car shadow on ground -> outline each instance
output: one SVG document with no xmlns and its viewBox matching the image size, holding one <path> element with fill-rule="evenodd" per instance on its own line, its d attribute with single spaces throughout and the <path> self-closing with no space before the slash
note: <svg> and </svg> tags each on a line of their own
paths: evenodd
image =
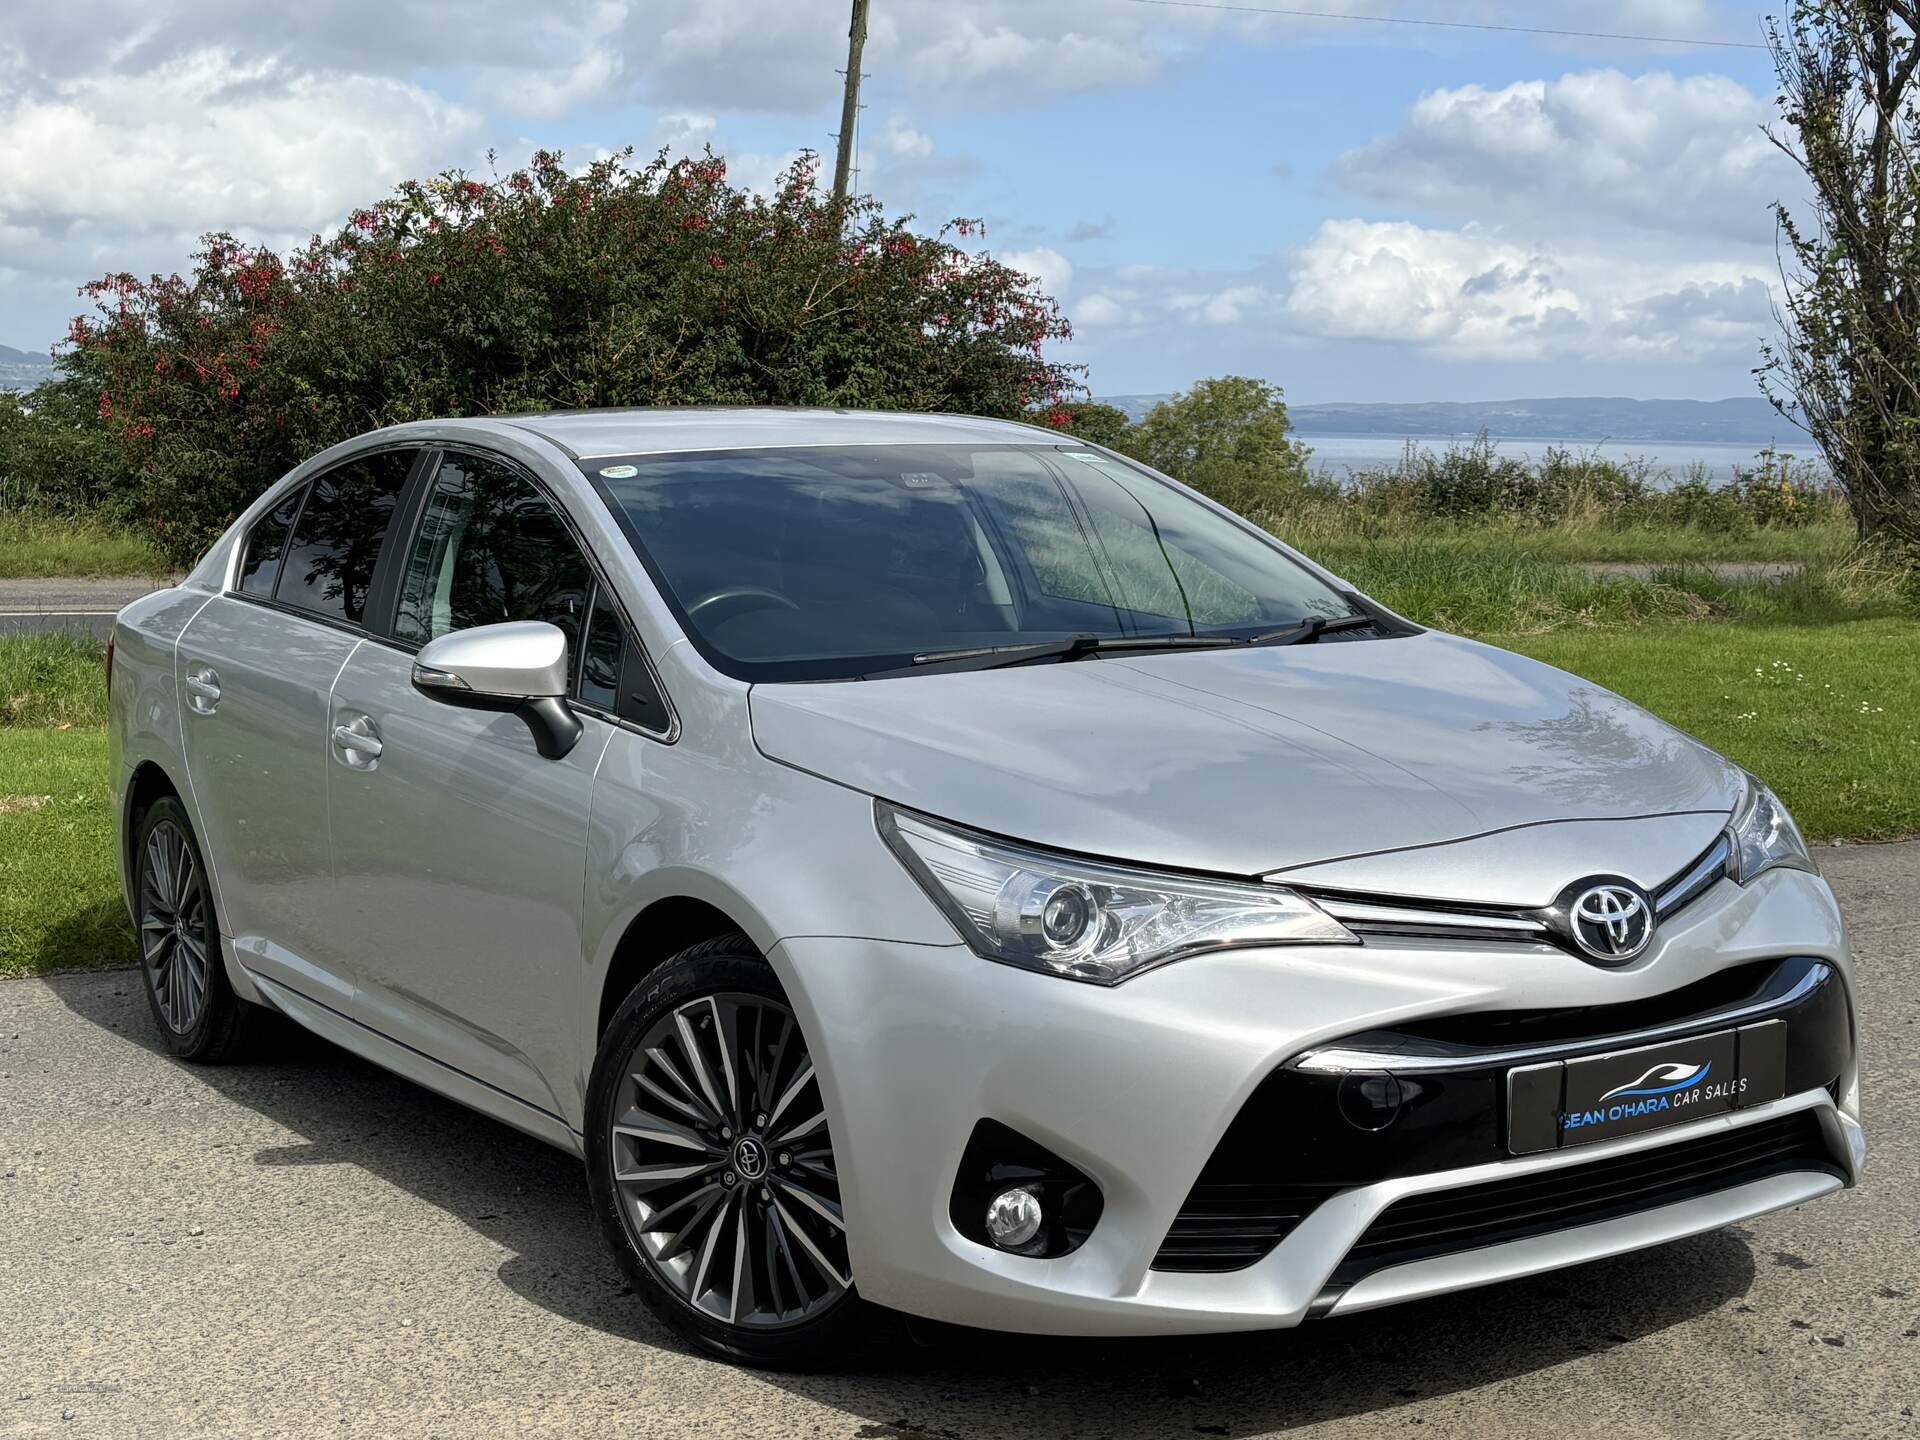
<svg viewBox="0 0 1920 1440">
<path fill-rule="evenodd" d="M 852 1374 L 765 1376 L 771 1383 L 869 1422 L 858 1433 L 873 1440 L 938 1440 L 983 1432 L 1242 1435 L 1406 1407 L 1410 1424 L 1423 1401 L 1508 1379 L 1641 1339 L 1734 1302 L 1750 1289 L 1756 1266 L 1740 1231 L 1724 1231 L 1548 1276 L 1278 1332 L 1193 1339 L 1086 1341 L 944 1332 Z M 398 1078 L 275 1017 L 254 1061 L 191 1071 L 212 1090 L 302 1137 L 255 1154 L 259 1166 L 353 1164 L 454 1217 L 511 1254 L 497 1272 L 509 1289 L 552 1313 L 655 1351 L 685 1349 L 654 1321 L 602 1250 L 579 1161 Z M 74 1014 L 151 1052 L 159 1049 L 139 974 L 56 976 L 47 982 Z"/>
</svg>

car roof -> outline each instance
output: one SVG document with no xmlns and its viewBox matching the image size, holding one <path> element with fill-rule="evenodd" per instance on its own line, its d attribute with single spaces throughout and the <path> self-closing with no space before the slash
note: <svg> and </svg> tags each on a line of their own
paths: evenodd
<svg viewBox="0 0 1920 1440">
<path fill-rule="evenodd" d="M 798 446 L 1065 443 L 1069 437 L 1018 422 L 957 415 L 829 409 L 761 407 L 659 407 L 565 411 L 495 416 L 469 423 L 491 427 L 503 424 L 536 434 L 582 459 L 655 453 Z"/>
</svg>

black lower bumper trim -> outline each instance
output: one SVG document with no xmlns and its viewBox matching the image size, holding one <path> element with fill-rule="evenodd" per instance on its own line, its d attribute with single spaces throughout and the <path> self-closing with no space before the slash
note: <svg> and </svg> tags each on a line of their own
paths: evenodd
<svg viewBox="0 0 1920 1440">
<path fill-rule="evenodd" d="M 1319 1049 L 1382 1056 L 1380 1069 L 1342 1073 L 1288 1063 L 1265 1077 L 1228 1128 L 1172 1225 L 1153 1264 L 1159 1270 L 1222 1271 L 1244 1268 L 1263 1258 L 1326 1197 L 1361 1185 L 1509 1160 L 1508 1073 L 1517 1067 L 1515 1041 L 1533 1042 L 1526 1055 L 1570 1060 L 1624 1048 L 1620 1037 L 1654 1024 L 1674 1038 L 1726 1029 L 1729 1006 L 1740 1007 L 1741 1024 L 1774 1019 L 1785 1021 L 1784 1095 L 1830 1087 L 1845 1073 L 1854 1044 L 1849 1000 L 1838 974 L 1817 958 L 1798 957 L 1746 965 L 1652 1000 L 1558 1012 L 1494 1012 L 1355 1036 Z"/>
<path fill-rule="evenodd" d="M 1817 1113 L 1804 1112 L 1579 1164 L 1408 1197 L 1386 1207 L 1357 1241 L 1331 1279 L 1330 1287 L 1342 1291 L 1367 1275 L 1397 1265 L 1490 1246 L 1634 1214 L 1785 1173 L 1816 1170 L 1846 1180 L 1846 1172 L 1834 1158 Z"/>
</svg>

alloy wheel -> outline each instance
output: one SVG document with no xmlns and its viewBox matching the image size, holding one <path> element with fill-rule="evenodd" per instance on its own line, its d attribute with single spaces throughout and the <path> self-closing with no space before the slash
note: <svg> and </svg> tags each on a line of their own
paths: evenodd
<svg viewBox="0 0 1920 1440">
<path fill-rule="evenodd" d="M 208 980 L 208 910 L 206 890 L 194 852 L 184 833 L 172 822 L 162 822 L 151 829 L 145 843 L 139 902 L 140 943 L 147 977 L 165 1022 L 177 1034 L 188 1034 L 197 1022 L 206 1004 Z"/>
<path fill-rule="evenodd" d="M 657 1020 L 633 1055 L 616 1100 L 610 1150 L 624 1221 L 650 1267 L 685 1304 L 718 1321 L 765 1331 L 815 1319 L 847 1295 L 851 1280 L 839 1187 L 820 1087 L 797 1021 L 787 1006 L 769 997 L 729 991 L 684 1002 Z"/>
</svg>

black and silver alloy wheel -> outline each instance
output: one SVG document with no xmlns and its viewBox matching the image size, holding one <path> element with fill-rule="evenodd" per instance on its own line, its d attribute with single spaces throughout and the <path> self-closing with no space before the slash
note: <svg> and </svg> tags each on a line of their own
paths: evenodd
<svg viewBox="0 0 1920 1440">
<path fill-rule="evenodd" d="M 217 1063 L 241 1054 L 260 1008 L 240 999 L 232 987 L 219 947 L 219 926 L 206 866 L 186 811 L 176 797 L 156 799 L 139 817 L 130 852 L 133 908 L 149 1002 L 164 1043 L 172 1054 L 195 1063 Z"/>
<path fill-rule="evenodd" d="M 885 1315 L 861 1300 L 854 1285 L 839 1178 L 821 1085 L 801 1025 L 770 967 L 744 935 L 726 935 L 692 945 L 650 975 L 614 1014 L 605 1030 L 588 1097 L 588 1182 L 608 1245 L 649 1309 L 688 1339 L 735 1360 L 787 1369 L 840 1361 L 886 1336 Z"/>
<path fill-rule="evenodd" d="M 634 1058 L 610 1135 L 615 1174 L 636 1239 L 658 1272 L 687 1304 L 730 1325 L 763 1328 L 803 1323 L 836 1303 L 850 1286 L 844 1223 L 822 1097 L 800 1030 L 786 1004 L 756 994 L 709 994 L 677 1006 L 654 1023 Z"/>
<path fill-rule="evenodd" d="M 189 1035 L 202 1015 L 208 994 L 209 914 L 206 886 L 193 847 L 177 824 L 164 818 L 149 828 L 143 843 L 138 900 L 139 940 L 147 979 L 162 1021 L 177 1035 Z"/>
</svg>

